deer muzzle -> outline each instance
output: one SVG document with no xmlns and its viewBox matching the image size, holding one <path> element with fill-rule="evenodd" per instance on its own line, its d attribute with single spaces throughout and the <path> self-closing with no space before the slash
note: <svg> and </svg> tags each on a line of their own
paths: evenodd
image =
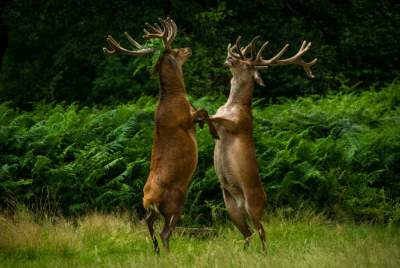
<svg viewBox="0 0 400 268">
<path fill-rule="evenodd" d="M 233 62 L 229 59 L 227 59 L 224 63 L 223 65 L 226 67 L 232 67 L 233 66 Z"/>
<path fill-rule="evenodd" d="M 183 48 L 183 49 L 185 56 L 189 57 L 190 56 L 192 55 L 192 51 L 191 48 Z"/>
</svg>

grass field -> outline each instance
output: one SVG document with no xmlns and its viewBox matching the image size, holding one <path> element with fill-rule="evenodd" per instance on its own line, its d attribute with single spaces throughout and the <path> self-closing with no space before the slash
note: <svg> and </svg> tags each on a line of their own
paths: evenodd
<svg viewBox="0 0 400 268">
<path fill-rule="evenodd" d="M 264 224 L 268 235 L 269 244 L 267 253 L 262 251 L 258 237 L 254 236 L 251 246 L 247 250 L 243 250 L 243 241 L 241 235 L 230 225 L 204 229 L 178 228 L 171 238 L 171 253 L 162 252 L 159 256 L 154 255 L 145 225 L 139 221 L 130 221 L 128 216 L 105 215 L 96 213 L 74 221 L 57 218 L 47 218 L 35 221 L 30 213 L 24 212 L 13 218 L 0 215 L 0 267 L 170 267 L 400 267 L 400 228 L 388 225 L 369 225 L 341 224 L 329 221 L 321 216 L 311 214 L 291 219 L 284 219 L 279 216 L 266 217 Z"/>
</svg>

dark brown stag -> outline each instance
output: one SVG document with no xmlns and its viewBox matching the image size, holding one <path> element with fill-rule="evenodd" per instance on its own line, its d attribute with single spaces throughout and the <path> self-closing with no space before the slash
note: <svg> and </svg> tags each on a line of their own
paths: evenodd
<svg viewBox="0 0 400 268">
<path fill-rule="evenodd" d="M 245 48 L 239 46 L 240 36 L 234 46 L 228 45 L 228 54 L 225 65 L 229 67 L 232 74 L 230 93 L 228 100 L 217 112 L 211 119 L 216 128 L 220 139 L 216 140 L 214 154 L 214 166 L 222 188 L 225 205 L 234 224 L 244 236 L 246 248 L 248 244 L 252 233 L 246 220 L 248 217 L 252 222 L 258 233 L 262 243 L 263 249 L 265 249 L 265 232 L 261 222 L 266 198 L 259 174 L 253 137 L 253 123 L 251 105 L 255 81 L 264 87 L 259 71 L 272 66 L 295 64 L 302 66 L 309 77 L 314 78 L 310 67 L 315 64 L 317 59 L 310 62 L 305 62 L 300 58 L 310 49 L 311 43 L 303 42 L 298 52 L 292 57 L 285 59 L 279 59 L 289 47 L 285 45 L 280 52 L 268 60 L 262 58 L 262 54 L 268 42 L 264 43 L 257 53 L 254 43 L 258 37 L 254 38 Z"/>
<path fill-rule="evenodd" d="M 159 19 L 161 26 L 157 24 L 152 25 L 146 22 L 144 39 L 150 39 L 154 38 L 161 39 L 164 45 L 164 50 L 158 62 L 156 70 L 159 74 L 160 80 L 160 91 L 159 100 L 155 114 L 155 126 L 151 159 L 150 172 L 144 190 L 143 205 L 147 212 L 145 219 L 153 242 L 154 249 L 158 254 L 159 248 L 153 225 L 155 220 L 161 214 L 164 219 L 164 226 L 161 232 L 161 238 L 165 249 L 169 251 L 169 238 L 181 215 L 188 186 L 197 165 L 197 147 L 195 133 L 195 123 L 205 121 L 209 124 L 210 131 L 216 135 L 209 121 L 207 112 L 203 110 L 195 110 L 188 100 L 182 70 L 182 66 L 191 54 L 191 48 L 184 48 L 172 49 L 172 45 L 177 33 L 177 26 L 171 18 Z M 104 48 L 105 54 L 124 54 L 134 56 L 146 55 L 154 52 L 155 48 L 144 48 L 125 32 L 126 37 L 137 50 L 129 50 L 124 48 L 111 36 L 106 37 L 111 49 Z"/>
</svg>

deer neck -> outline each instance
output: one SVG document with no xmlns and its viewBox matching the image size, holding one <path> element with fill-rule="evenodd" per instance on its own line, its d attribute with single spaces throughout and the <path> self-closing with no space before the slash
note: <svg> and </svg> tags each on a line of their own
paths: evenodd
<svg viewBox="0 0 400 268">
<path fill-rule="evenodd" d="M 167 67 L 160 66 L 159 74 L 160 76 L 160 99 L 167 99 L 171 97 L 175 97 L 176 95 L 187 94 L 186 91 L 185 86 L 182 69 L 181 66 L 176 66 L 176 68 L 172 68 L 169 66 L 165 66 Z"/>
<path fill-rule="evenodd" d="M 227 102 L 228 106 L 230 104 L 238 104 L 246 106 L 251 107 L 252 100 L 254 87 L 254 81 L 251 79 L 246 80 L 242 80 L 236 77 L 231 78 L 231 83 L 230 94 Z"/>
</svg>

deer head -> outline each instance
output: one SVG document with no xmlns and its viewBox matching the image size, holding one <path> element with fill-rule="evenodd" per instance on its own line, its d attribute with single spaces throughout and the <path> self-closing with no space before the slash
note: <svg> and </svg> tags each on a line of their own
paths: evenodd
<svg viewBox="0 0 400 268">
<path fill-rule="evenodd" d="M 175 69 L 179 69 L 181 73 L 181 67 L 191 54 L 191 48 L 184 48 L 172 49 L 172 44 L 176 37 L 177 31 L 177 27 L 174 21 L 169 18 L 164 19 L 158 18 L 161 26 L 157 23 L 151 24 L 146 22 L 144 26 L 148 27 L 144 29 L 144 39 L 148 40 L 151 39 L 161 39 L 164 47 L 163 53 L 157 65 L 164 61 Z M 104 53 L 108 55 L 123 54 L 133 56 L 140 56 L 154 53 L 156 49 L 154 48 L 145 48 L 137 42 L 126 32 L 124 33 L 131 45 L 137 49 L 135 50 L 130 50 L 123 47 L 110 35 L 105 39 L 110 46 L 110 49 L 106 48 L 103 48 Z M 157 72 L 158 68 L 156 68 Z"/>
<path fill-rule="evenodd" d="M 229 44 L 227 49 L 228 53 L 225 63 L 225 65 L 229 67 L 234 77 L 238 77 L 239 79 L 247 81 L 248 79 L 252 79 L 262 86 L 266 86 L 265 85 L 258 70 L 265 70 L 270 66 L 274 66 L 294 64 L 301 65 L 310 79 L 314 77 L 311 70 L 311 66 L 317 62 L 317 58 L 309 62 L 305 62 L 300 58 L 310 49 L 311 43 L 304 41 L 296 54 L 290 58 L 280 59 L 287 50 L 289 46 L 287 43 L 275 56 L 267 60 L 262 58 L 262 54 L 269 41 L 265 42 L 257 52 L 255 45 L 255 41 L 260 37 L 256 36 L 246 47 L 242 48 L 240 45 L 240 41 L 241 37 L 239 36 L 236 41 L 235 45 Z"/>
</svg>

